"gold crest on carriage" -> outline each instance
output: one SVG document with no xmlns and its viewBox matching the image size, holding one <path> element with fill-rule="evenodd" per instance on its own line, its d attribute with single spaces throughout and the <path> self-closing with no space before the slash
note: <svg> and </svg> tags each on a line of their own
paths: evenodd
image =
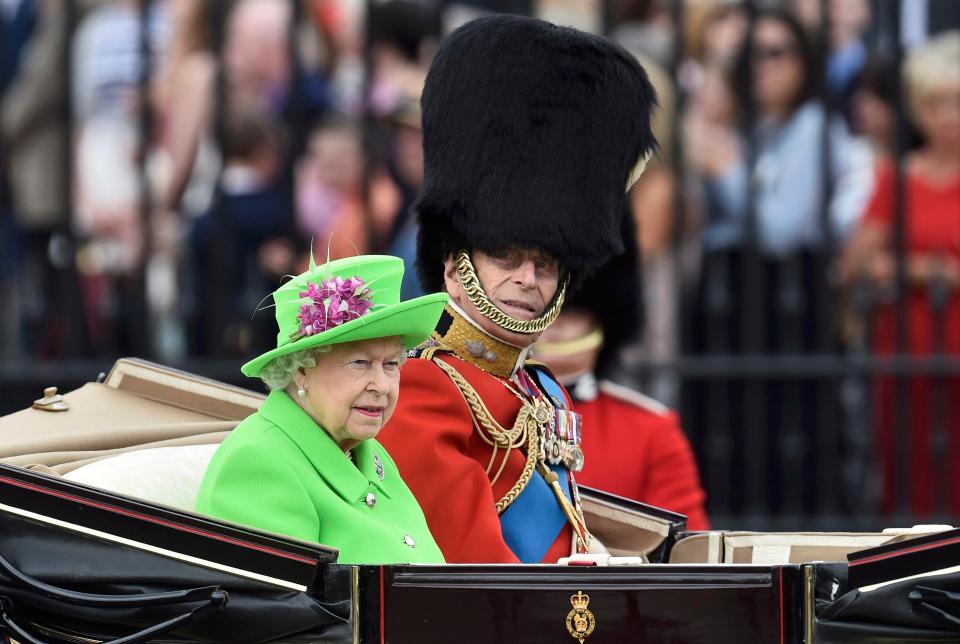
<svg viewBox="0 0 960 644">
<path fill-rule="evenodd" d="M 587 637 L 592 634 L 596 626 L 596 621 L 594 615 L 588 608 L 590 597 L 578 590 L 578 594 L 570 596 L 570 601 L 573 607 L 566 617 L 566 627 L 571 636 L 576 639 L 582 644 Z"/>
</svg>

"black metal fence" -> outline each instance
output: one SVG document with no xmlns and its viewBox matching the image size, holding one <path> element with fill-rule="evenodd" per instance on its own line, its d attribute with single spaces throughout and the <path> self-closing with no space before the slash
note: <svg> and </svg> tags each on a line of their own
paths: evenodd
<svg viewBox="0 0 960 644">
<path fill-rule="evenodd" d="M 842 291 L 835 277 L 841 241 L 832 234 L 828 211 L 832 189 L 829 120 L 821 130 L 820 242 L 817 247 L 772 258 L 760 249 L 756 207 L 747 207 L 746 242 L 735 250 L 698 249 L 701 265 L 694 280 L 685 280 L 684 251 L 690 244 L 689 180 L 681 118 L 674 118 L 669 160 L 676 185 L 669 251 L 677 297 L 667 305 L 680 335 L 673 353 L 631 361 L 627 378 L 657 391 L 658 383 L 676 383 L 670 403 L 678 407 L 698 457 L 714 523 L 720 527 L 768 529 L 866 529 L 923 522 L 957 523 L 960 480 L 951 473 L 959 469 L 960 414 L 953 409 L 960 398 L 960 354 L 949 352 L 947 312 L 957 294 L 946 281 L 933 279 L 921 295 L 932 306 L 934 350 L 924 355 L 909 351 L 909 299 L 918 289 L 908 284 L 904 163 L 909 143 L 903 92 L 897 91 L 896 197 L 893 236 L 896 270 L 892 293 L 861 282 Z M 160 0 L 144 0 L 137 8 L 139 91 L 135 164 L 139 174 L 137 212 L 143 255 L 129 271 L 97 281 L 86 274 L 85 239 L 74 224 L 77 163 L 72 42 L 88 8 L 81 0 L 65 0 L 55 20 L 38 12 L 38 25 L 59 25 L 61 42 L 49 82 L 62 86 L 54 107 L 60 137 L 58 182 L 63 201 L 56 220 L 35 231 L 17 224 L 7 191 L 0 192 L 2 291 L 8 314 L 0 326 L 0 413 L 24 407 L 50 384 L 66 389 L 94 378 L 122 354 L 147 357 L 225 381 L 240 382 L 238 365 L 244 360 L 224 339 L 235 317 L 230 286 L 251 256 L 238 253 L 237 228 L 226 212 L 222 175 L 215 182 L 209 211 L 218 242 L 204 246 L 206 274 L 193 274 L 182 253 L 174 263 L 182 290 L 199 281 L 204 286 L 160 314 L 150 297 L 159 200 L 148 184 L 150 149 L 161 125 L 148 99 L 157 58 L 149 25 Z M 310 107 L 302 77 L 300 34 L 314 3 L 292 1 L 289 41 L 291 87 L 280 115 L 290 139 L 279 183 L 288 201 L 280 227 L 293 230 L 295 191 L 292 163 L 305 150 Z M 899 69 L 904 58 L 902 18 L 922 2 L 873 0 L 870 40 Z M 221 148 L 227 134 L 229 101 L 225 65 L 216 64 L 211 132 Z M 382 125 L 366 100 L 356 117 L 365 127 L 367 219 L 370 223 L 371 154 L 375 154 Z M 877 354 L 870 326 L 877 308 L 889 309 L 895 306 L 895 350 Z M 209 3 L 211 52 L 223 60 L 228 16 L 235 3 L 218 0 Z M 674 30 L 668 68 L 677 93 L 676 114 L 686 109 L 686 89 L 678 83 L 686 56 L 684 39 Z M 927 2 L 928 31 L 950 28 L 956 4 Z M 595 3 L 598 24 L 613 32 L 621 4 L 609 0 Z M 674 25 L 684 25 L 694 2 L 663 3 Z M 370 96 L 374 52 L 367 41 L 362 96 Z M 0 152 L 0 166 L 8 170 L 20 143 L 6 139 Z M 492 7 L 534 14 L 539 4 L 533 1 Z M 110 290 L 91 314 L 89 290 L 100 287 Z M 917 505 L 910 490 L 917 485 L 931 490 L 931 500 Z M 762 2 L 747 2 L 748 31 L 752 29 Z M 822 0 L 823 32 L 829 32 L 830 1 Z M 827 115 L 838 110 L 828 93 L 819 98 Z M 752 173 L 760 161 L 751 147 L 746 156 Z M 885 447 L 878 446 L 879 426 L 889 427 Z M 840 328 L 852 320 L 860 332 L 845 335 Z M 157 338 L 183 335 L 172 347 Z M 374 239 L 369 249 L 385 250 L 385 241 Z M 744 108 L 749 118 L 755 108 L 748 98 Z M 889 461 L 884 471 L 877 450 Z M 816 45 L 828 48 L 826 35 Z"/>
</svg>

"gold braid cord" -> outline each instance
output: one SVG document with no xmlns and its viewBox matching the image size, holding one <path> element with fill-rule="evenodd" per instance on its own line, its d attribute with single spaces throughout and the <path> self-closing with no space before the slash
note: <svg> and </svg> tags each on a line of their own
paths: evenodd
<svg viewBox="0 0 960 644">
<path fill-rule="evenodd" d="M 511 450 L 526 444 L 527 449 L 525 465 L 518 480 L 511 488 L 495 505 L 498 514 L 502 513 L 513 503 L 529 482 L 535 470 L 540 450 L 541 439 L 536 418 L 537 406 L 521 398 L 522 406 L 513 425 L 509 430 L 500 425 L 493 417 L 475 390 L 456 369 L 441 360 L 434 359 L 436 347 L 423 353 L 422 357 L 431 360 L 447 374 L 460 391 L 470 410 L 474 425 L 481 438 L 493 448 L 493 455 L 487 469 L 488 476 L 493 469 L 494 460 L 498 449 L 504 449 L 503 461 L 491 483 L 496 482 L 503 470 Z"/>
<path fill-rule="evenodd" d="M 529 334 L 540 333 L 556 320 L 563 305 L 569 280 L 569 275 L 564 277 L 551 305 L 541 316 L 532 320 L 519 320 L 505 313 L 489 300 L 480 283 L 467 251 L 462 249 L 456 256 L 458 276 L 465 293 L 480 313 L 502 328 L 516 333 Z"/>
</svg>

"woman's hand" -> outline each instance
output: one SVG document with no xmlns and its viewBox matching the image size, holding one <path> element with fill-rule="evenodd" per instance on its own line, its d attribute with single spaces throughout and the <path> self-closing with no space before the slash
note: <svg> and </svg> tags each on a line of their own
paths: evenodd
<svg viewBox="0 0 960 644">
<path fill-rule="evenodd" d="M 953 256 L 934 253 L 916 253 L 907 256 L 905 268 L 907 284 L 911 286 L 925 287 L 941 280 L 951 289 L 960 288 L 960 260 Z M 894 288 L 896 281 L 896 260 L 892 252 L 883 251 L 874 255 L 869 261 L 867 274 L 876 285 L 882 288 Z"/>
<path fill-rule="evenodd" d="M 928 285 L 942 279 L 950 289 L 960 287 L 960 260 L 950 255 L 935 253 L 919 253 L 908 256 L 906 264 L 907 280 L 912 285 Z"/>
<path fill-rule="evenodd" d="M 840 263 L 840 271 L 841 283 L 848 285 L 860 277 L 865 277 L 881 289 L 891 289 L 896 286 L 897 268 L 896 257 L 890 249 L 891 241 L 888 228 L 867 221 L 855 233 L 848 244 Z M 905 260 L 906 279 L 909 286 L 926 286 L 942 279 L 950 289 L 960 288 L 960 259 L 953 255 L 944 253 L 907 253 Z"/>
</svg>

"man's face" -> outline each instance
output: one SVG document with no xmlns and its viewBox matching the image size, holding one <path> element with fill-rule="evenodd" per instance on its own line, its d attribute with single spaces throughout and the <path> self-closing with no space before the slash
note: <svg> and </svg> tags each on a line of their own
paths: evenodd
<svg viewBox="0 0 960 644">
<path fill-rule="evenodd" d="M 552 300 L 558 288 L 561 270 L 558 259 L 540 250 L 511 248 L 491 254 L 476 250 L 472 255 L 472 261 L 481 285 L 490 300 L 505 313 L 518 320 L 528 321 L 540 317 Z M 475 307 L 464 292 L 458 278 L 455 260 L 451 257 L 445 261 L 444 277 L 446 289 L 452 300 L 475 322 L 489 334 L 507 343 L 524 348 L 534 343 L 540 334 L 520 334 L 503 329 L 477 311 Z"/>
</svg>

